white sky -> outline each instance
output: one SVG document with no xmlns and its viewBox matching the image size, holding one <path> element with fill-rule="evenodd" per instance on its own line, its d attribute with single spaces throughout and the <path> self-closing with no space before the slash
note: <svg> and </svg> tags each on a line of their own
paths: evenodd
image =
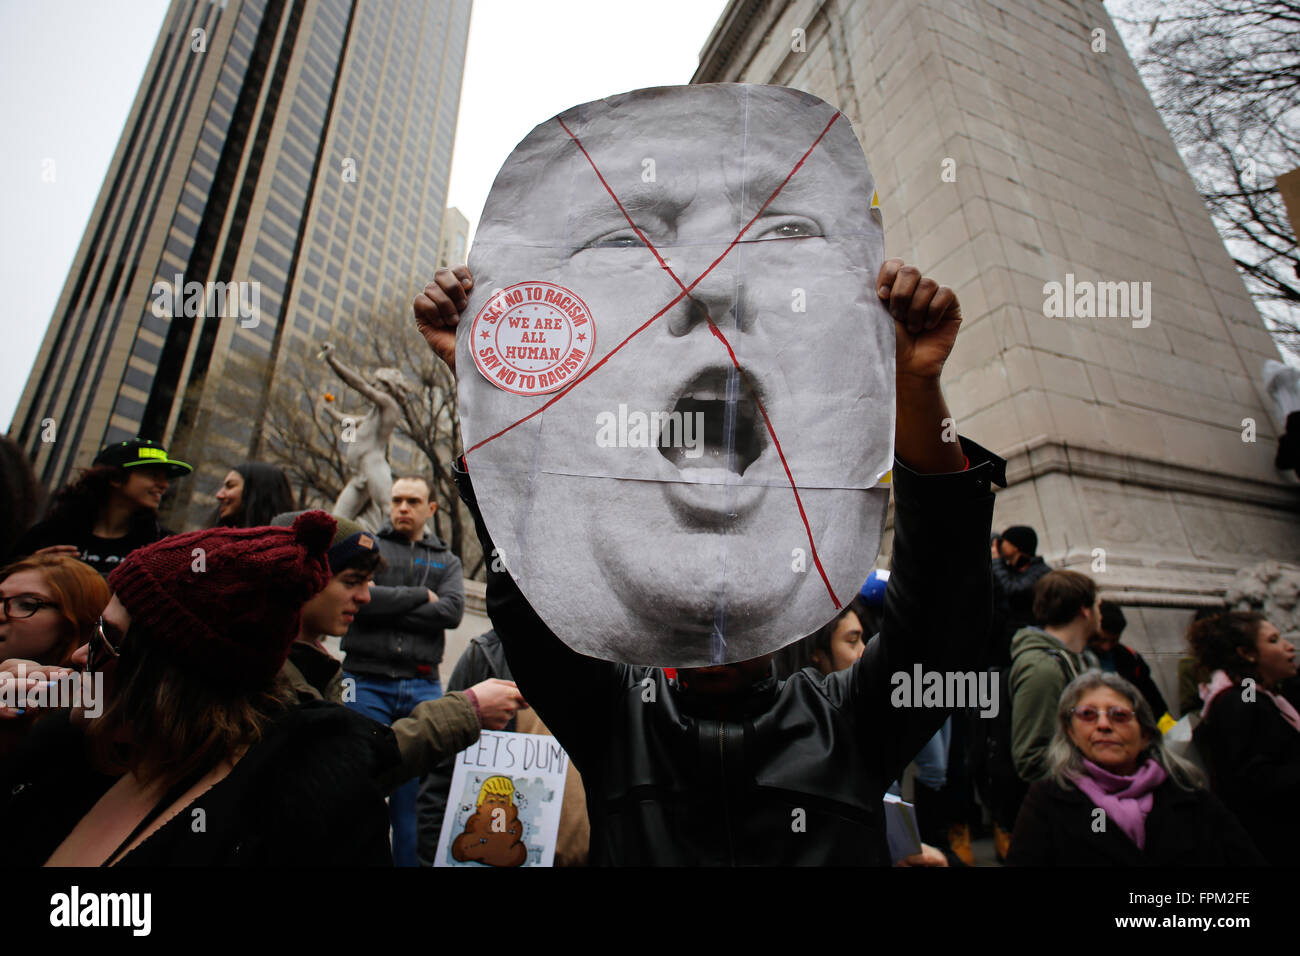
<svg viewBox="0 0 1300 956">
<path fill-rule="evenodd" d="M 0 320 L 0 425 L 11 420 L 105 176 L 168 5 L 167 0 L 0 0 L 0 220 L 0 286 L 6 297 Z M 629 89 L 689 82 L 702 47 L 727 0 L 662 0 L 650 5 L 591 0 L 475 0 L 448 198 L 475 225 L 497 171 L 515 145 L 537 124 L 571 106 Z M 41 181 L 48 159 L 54 160 L 54 183 Z"/>
</svg>

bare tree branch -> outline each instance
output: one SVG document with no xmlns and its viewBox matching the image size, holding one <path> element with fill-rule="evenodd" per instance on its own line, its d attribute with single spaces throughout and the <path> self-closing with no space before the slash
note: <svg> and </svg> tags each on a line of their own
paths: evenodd
<svg viewBox="0 0 1300 956">
<path fill-rule="evenodd" d="M 1277 176 L 1300 166 L 1300 0 L 1114 0 L 1117 22 L 1126 25 L 1139 70 L 1252 296 L 1280 344 L 1300 353 L 1300 256 L 1290 221 L 1275 182 Z"/>
</svg>

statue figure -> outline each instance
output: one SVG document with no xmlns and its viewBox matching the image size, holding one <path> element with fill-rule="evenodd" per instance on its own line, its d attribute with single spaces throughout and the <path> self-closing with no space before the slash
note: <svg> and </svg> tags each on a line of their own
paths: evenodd
<svg viewBox="0 0 1300 956">
<path fill-rule="evenodd" d="M 1279 429 L 1285 429 L 1288 416 L 1293 412 L 1300 411 L 1300 369 L 1290 366 L 1278 361 L 1270 359 L 1263 362 L 1263 380 L 1267 391 L 1273 403 L 1272 411 L 1275 422 Z"/>
<path fill-rule="evenodd" d="M 335 357 L 333 344 L 325 343 L 322 347 L 321 357 L 341 379 L 372 403 L 373 407 L 359 418 L 345 415 L 326 403 L 323 408 L 343 427 L 344 461 L 348 481 L 333 508 L 334 514 L 356 520 L 371 531 L 377 531 L 387 519 L 392 483 L 392 471 L 387 459 L 388 442 L 402 414 L 397 398 L 409 387 L 400 370 L 393 368 L 378 368 L 368 381 Z"/>
</svg>

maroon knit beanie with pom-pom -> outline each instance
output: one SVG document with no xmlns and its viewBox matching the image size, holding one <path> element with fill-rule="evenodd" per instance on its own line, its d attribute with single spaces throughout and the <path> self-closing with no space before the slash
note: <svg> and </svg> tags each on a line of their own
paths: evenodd
<svg viewBox="0 0 1300 956">
<path fill-rule="evenodd" d="M 108 577 L 109 586 L 132 617 L 128 637 L 138 632 L 153 647 L 188 669 L 223 686 L 255 690 L 269 685 L 283 664 L 298 633 L 302 605 L 328 585 L 330 572 L 326 555 L 337 522 L 324 511 L 308 511 L 299 516 L 290 527 L 219 528 L 175 535 L 131 552 Z"/>
</svg>

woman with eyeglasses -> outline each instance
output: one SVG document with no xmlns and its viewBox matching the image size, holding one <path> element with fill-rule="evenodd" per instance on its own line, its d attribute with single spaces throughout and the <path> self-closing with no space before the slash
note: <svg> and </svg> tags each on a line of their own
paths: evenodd
<svg viewBox="0 0 1300 956">
<path fill-rule="evenodd" d="M 334 519 L 319 511 L 302 514 L 290 528 L 215 529 L 176 535 L 130 553 L 107 582 L 113 593 L 87 643 L 72 656 L 86 680 L 103 681 L 102 714 L 76 707 L 40 721 L 0 772 L 0 831 L 6 834 L 6 865 L 94 866 L 247 865 L 391 865 L 384 794 L 375 780 L 401 760 L 392 731 L 334 703 L 297 701 L 277 676 L 298 633 L 302 606 L 331 580 L 327 552 L 335 527 Z"/>
<path fill-rule="evenodd" d="M 1199 687 L 1204 706 L 1193 739 L 1209 770 L 1212 789 L 1239 818 L 1271 864 L 1293 866 L 1300 858 L 1300 716 L 1293 704 L 1276 692 L 1280 682 L 1297 675 L 1296 648 L 1261 614 L 1235 610 L 1193 623 L 1187 637 L 1202 671 L 1211 675 L 1208 683 Z"/>
<path fill-rule="evenodd" d="M 45 678 L 69 665 L 75 648 L 87 641 L 111 594 L 103 579 L 92 567 L 65 555 L 37 555 L 13 563 L 0 570 L 0 662 L 0 689 L 15 688 L 21 679 L 25 691 L 31 680 Z M 36 712 L 14 713 L 8 708 L 0 721 L 0 757 L 10 754 L 38 716 Z"/>
<path fill-rule="evenodd" d="M 1049 776 L 1032 786 L 1018 815 L 1007 863 L 1016 866 L 1149 866 L 1261 865 L 1265 862 L 1242 826 L 1216 797 L 1203 788 L 1198 770 L 1166 750 L 1149 704 L 1134 685 L 1112 673 L 1090 671 L 1073 680 L 1062 692 L 1054 737 L 1048 751 Z"/>
<path fill-rule="evenodd" d="M 68 665 L 74 649 L 88 641 L 93 627 L 109 600 L 110 592 L 103 578 L 81 561 L 62 555 L 35 555 L 0 568 L 0 598 L 3 614 L 0 618 L 0 660 L 20 658 L 46 665 Z"/>
</svg>

